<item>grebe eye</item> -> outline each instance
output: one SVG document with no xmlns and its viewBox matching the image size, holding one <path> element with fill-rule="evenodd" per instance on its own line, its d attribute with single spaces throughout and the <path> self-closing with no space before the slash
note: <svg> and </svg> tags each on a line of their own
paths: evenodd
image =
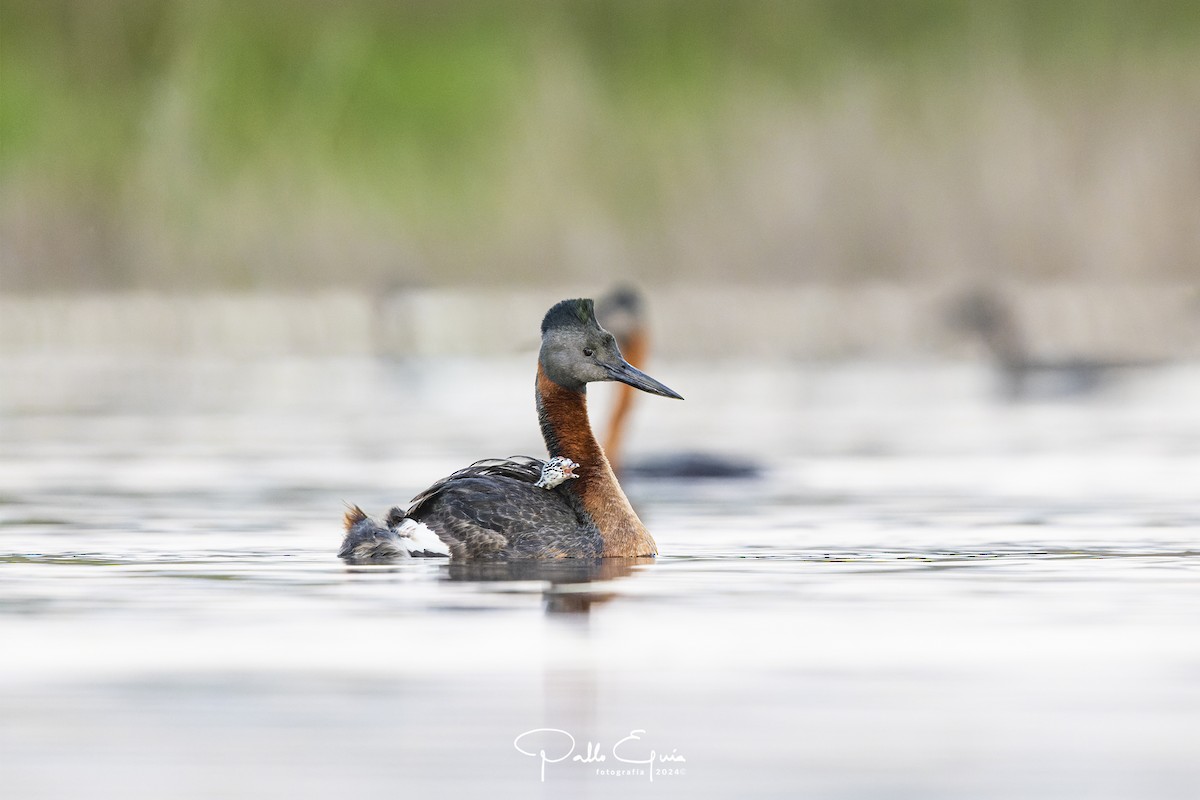
<svg viewBox="0 0 1200 800">
<path fill-rule="evenodd" d="M 589 348 L 583 348 L 583 355 L 586 357 L 591 357 L 594 355 L 594 351 Z"/>
</svg>

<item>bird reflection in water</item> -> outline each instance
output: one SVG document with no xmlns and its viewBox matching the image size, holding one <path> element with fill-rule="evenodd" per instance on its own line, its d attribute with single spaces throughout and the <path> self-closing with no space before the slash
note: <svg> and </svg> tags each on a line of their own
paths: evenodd
<svg viewBox="0 0 1200 800">
<path fill-rule="evenodd" d="M 545 585 L 542 592 L 547 614 L 587 614 L 593 605 L 608 602 L 619 595 L 605 583 L 631 576 L 638 568 L 655 563 L 654 557 L 541 560 L 532 559 L 497 562 L 452 561 L 445 566 L 444 579 L 449 581 L 479 583 L 541 582 Z"/>
</svg>

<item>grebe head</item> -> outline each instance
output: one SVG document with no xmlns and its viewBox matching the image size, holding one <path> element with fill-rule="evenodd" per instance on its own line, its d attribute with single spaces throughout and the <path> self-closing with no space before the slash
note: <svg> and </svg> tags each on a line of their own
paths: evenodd
<svg viewBox="0 0 1200 800">
<path fill-rule="evenodd" d="M 598 319 L 603 320 L 603 326 L 615 336 L 620 346 L 624 346 L 636 335 L 641 333 L 645 324 L 644 304 L 638 290 L 631 286 L 621 285 L 596 301 L 596 312 Z"/>
<path fill-rule="evenodd" d="M 1012 316 L 1008 307 L 1001 296 L 986 289 L 975 289 L 965 294 L 953 307 L 951 313 L 951 321 L 960 329 L 986 337 L 996 335 L 1012 326 Z"/>
<path fill-rule="evenodd" d="M 612 334 L 600 327 L 595 315 L 593 301 L 589 299 L 563 300 L 548 311 L 542 323 L 542 340 L 539 361 L 547 377 L 564 388 L 582 392 L 588 382 L 605 381 L 619 381 L 646 392 L 672 398 L 682 399 L 681 395 L 637 369 L 625 361 Z"/>
</svg>

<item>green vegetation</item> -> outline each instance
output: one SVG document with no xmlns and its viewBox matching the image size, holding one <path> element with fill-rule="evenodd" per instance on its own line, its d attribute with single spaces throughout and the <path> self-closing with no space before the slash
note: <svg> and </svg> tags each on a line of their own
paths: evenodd
<svg viewBox="0 0 1200 800">
<path fill-rule="evenodd" d="M 626 261 L 648 263 L 672 257 L 657 238 L 687 199 L 721 192 L 743 171 L 763 129 L 820 116 L 856 97 L 884 109 L 884 125 L 922 137 L 922 118 L 937 114 L 939 130 L 970 118 L 962 97 L 995 89 L 1033 93 L 1051 107 L 1062 97 L 1163 86 L 1165 106 L 1180 93 L 1194 101 L 1200 64 L 1200 3 L 1180 2 L 991 2 L 828 0 L 824 2 L 419 2 L 290 0 L 177 2 L 154 0 L 0 0 L 0 234 L 10 242 L 0 255 L 1 287 L 280 285 L 392 281 L 440 282 L 476 279 L 481 266 L 495 279 L 530 280 L 571 256 L 568 239 L 619 239 Z M 764 252 L 760 274 L 769 278 L 783 270 Z M 585 257 L 566 276 L 587 275 Z M 664 266 L 658 279 L 680 277 Z"/>
</svg>

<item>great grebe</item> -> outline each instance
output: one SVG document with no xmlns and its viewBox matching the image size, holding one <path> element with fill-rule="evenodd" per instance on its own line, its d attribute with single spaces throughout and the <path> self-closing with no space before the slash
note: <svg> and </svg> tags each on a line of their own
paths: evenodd
<svg viewBox="0 0 1200 800">
<path fill-rule="evenodd" d="M 1126 361 L 1080 358 L 1042 359 L 1032 357 L 1013 310 L 1003 297 L 991 290 L 979 289 L 968 293 L 957 302 L 952 313 L 953 322 L 960 328 L 979 337 L 992 358 L 999 375 L 1003 394 L 1013 400 L 1083 395 L 1098 390 L 1123 375 L 1158 365 L 1151 361 Z"/>
<path fill-rule="evenodd" d="M 457 560 L 543 559 L 653 556 L 657 551 L 655 541 L 630 505 L 592 431 L 587 412 L 586 384 L 598 381 L 617 381 L 649 393 L 682 400 L 682 396 L 626 362 L 613 336 L 598 324 L 591 299 L 570 299 L 554 305 L 543 318 L 535 386 L 536 406 L 542 434 L 551 459 L 547 461 L 526 457 L 480 461 L 437 482 L 415 498 L 407 510 L 393 508 L 383 523 L 374 521 L 355 505 L 345 515 L 345 537 L 338 556 L 351 561 L 379 561 L 415 556 L 448 556 Z"/>
<path fill-rule="evenodd" d="M 604 451 L 615 473 L 620 476 L 636 477 L 640 479 L 687 480 L 707 478 L 716 479 L 742 479 L 759 477 L 762 471 L 756 463 L 724 455 L 691 451 L 668 453 L 627 461 L 624 457 L 623 443 L 634 402 L 634 392 L 627 386 L 620 386 L 616 394 L 604 442 Z M 639 368 L 644 366 L 650 350 L 650 339 L 645 304 L 639 291 L 629 286 L 620 286 L 602 297 L 597 303 L 597 315 L 603 326 L 614 334 L 620 349 L 629 363 Z"/>
</svg>

